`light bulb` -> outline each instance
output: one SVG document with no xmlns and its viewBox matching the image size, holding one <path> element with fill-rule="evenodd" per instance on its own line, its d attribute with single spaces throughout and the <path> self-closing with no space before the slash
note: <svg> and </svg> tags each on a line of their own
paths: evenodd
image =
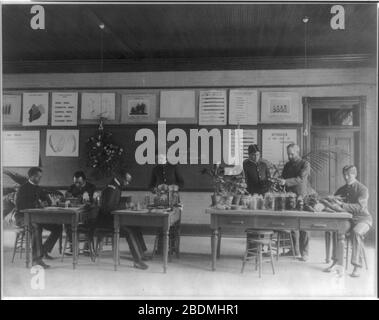
<svg viewBox="0 0 379 320">
<path fill-rule="evenodd" d="M 304 16 L 302 20 L 304 24 L 305 23 L 308 23 L 309 21 L 309 17 L 305 16 Z"/>
</svg>

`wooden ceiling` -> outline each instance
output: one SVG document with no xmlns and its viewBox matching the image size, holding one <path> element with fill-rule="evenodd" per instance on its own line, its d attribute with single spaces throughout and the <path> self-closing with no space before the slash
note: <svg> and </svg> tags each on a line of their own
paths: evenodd
<svg viewBox="0 0 379 320">
<path fill-rule="evenodd" d="M 321 63 L 327 61 L 332 67 L 339 63 L 344 62 L 346 66 L 367 65 L 375 61 L 377 36 L 376 15 L 376 4 L 344 4 L 346 30 L 332 30 L 330 26 L 332 4 L 244 4 L 131 4 L 77 5 L 45 4 L 46 30 L 32 30 L 30 26 L 30 5 L 3 5 L 2 14 L 4 72 L 64 72 L 100 71 L 135 71 L 221 69 L 277 68 L 289 66 L 288 61 L 293 61 L 293 67 L 304 67 L 304 25 L 301 19 L 306 15 L 311 19 L 308 24 L 307 51 L 310 63 Z M 103 32 L 97 25 L 102 22 L 106 25 Z"/>
</svg>

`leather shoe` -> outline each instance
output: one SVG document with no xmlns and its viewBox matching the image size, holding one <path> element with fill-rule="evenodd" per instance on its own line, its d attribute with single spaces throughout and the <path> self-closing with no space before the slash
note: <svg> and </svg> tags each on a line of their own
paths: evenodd
<svg viewBox="0 0 379 320">
<path fill-rule="evenodd" d="M 148 265 L 141 261 L 142 262 L 135 262 L 134 264 L 134 268 L 145 270 L 148 269 Z"/>
<path fill-rule="evenodd" d="M 143 261 L 149 261 L 153 259 L 151 258 L 153 257 L 144 255 L 141 259 Z"/>
<path fill-rule="evenodd" d="M 50 268 L 50 265 L 48 265 L 45 263 L 44 263 L 42 259 L 40 259 L 35 261 L 31 264 L 34 266 L 38 265 L 42 267 L 43 269 L 47 269 Z"/>
<path fill-rule="evenodd" d="M 46 253 L 45 252 L 44 258 L 48 260 L 54 260 L 55 258 Z"/>
</svg>

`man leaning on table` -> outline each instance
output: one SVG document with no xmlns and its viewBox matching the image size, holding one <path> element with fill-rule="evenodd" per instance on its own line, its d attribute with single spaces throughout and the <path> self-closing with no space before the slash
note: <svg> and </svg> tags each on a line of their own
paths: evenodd
<svg viewBox="0 0 379 320">
<path fill-rule="evenodd" d="M 23 226 L 24 222 L 23 219 L 23 215 L 20 211 L 25 209 L 38 208 L 44 207 L 46 203 L 51 206 L 51 201 L 48 195 L 39 185 L 42 175 L 42 170 L 37 167 L 31 167 L 28 172 L 28 181 L 20 187 L 16 195 L 16 208 L 17 212 L 15 216 L 17 226 Z M 50 266 L 43 262 L 42 258 L 53 259 L 49 255 L 62 232 L 62 225 L 46 224 L 32 224 L 32 264 L 41 266 L 44 268 L 49 268 Z M 43 228 L 51 232 L 44 244 L 42 244 L 42 234 Z"/>
<path fill-rule="evenodd" d="M 333 199 L 333 203 L 329 205 L 335 211 L 352 213 L 353 217 L 351 223 L 350 236 L 352 244 L 352 250 L 351 263 L 354 267 L 351 277 L 360 277 L 359 271 L 362 266 L 362 255 L 363 237 L 369 230 L 372 225 L 372 218 L 367 208 L 369 195 L 368 188 L 361 183 L 356 179 L 357 173 L 357 168 L 353 165 L 348 165 L 343 168 L 343 177 L 345 181 L 345 185 L 341 187 L 335 192 L 335 196 L 339 196 L 343 200 Z M 333 262 L 331 266 L 324 270 L 326 272 L 332 272 L 337 262 L 336 247 L 336 237 L 333 237 Z"/>
<path fill-rule="evenodd" d="M 102 192 L 99 212 L 95 223 L 95 227 L 106 228 L 114 228 L 112 211 L 125 208 L 121 203 L 121 195 L 122 189 L 128 185 L 133 177 L 123 169 L 121 169 L 118 174 L 115 175 L 107 186 Z M 142 234 L 138 228 L 130 227 L 122 227 L 121 231 L 121 235 L 125 235 L 127 241 L 134 261 L 134 267 L 140 269 L 147 269 L 148 267 L 143 260 L 148 260 L 148 257 L 143 256 L 146 248 Z"/>
<path fill-rule="evenodd" d="M 294 144 L 289 144 L 287 147 L 287 153 L 289 161 L 285 165 L 282 174 L 282 179 L 279 179 L 280 184 L 286 186 L 288 192 L 294 192 L 298 196 L 304 197 L 315 192 L 310 186 L 308 179 L 311 170 L 310 163 L 300 157 L 300 149 L 298 145 Z M 301 255 L 300 261 L 308 261 L 309 245 L 309 232 L 303 230 L 292 231 L 292 236 L 297 256 Z M 287 255 L 292 255 L 292 252 L 288 252 Z"/>
</svg>

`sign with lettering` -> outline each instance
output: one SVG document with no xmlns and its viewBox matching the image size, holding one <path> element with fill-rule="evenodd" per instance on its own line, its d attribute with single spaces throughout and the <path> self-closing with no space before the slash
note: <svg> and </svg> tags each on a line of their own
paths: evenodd
<svg viewBox="0 0 379 320">
<path fill-rule="evenodd" d="M 299 94 L 295 92 L 262 92 L 261 103 L 261 123 L 302 123 L 302 111 Z"/>
</svg>

